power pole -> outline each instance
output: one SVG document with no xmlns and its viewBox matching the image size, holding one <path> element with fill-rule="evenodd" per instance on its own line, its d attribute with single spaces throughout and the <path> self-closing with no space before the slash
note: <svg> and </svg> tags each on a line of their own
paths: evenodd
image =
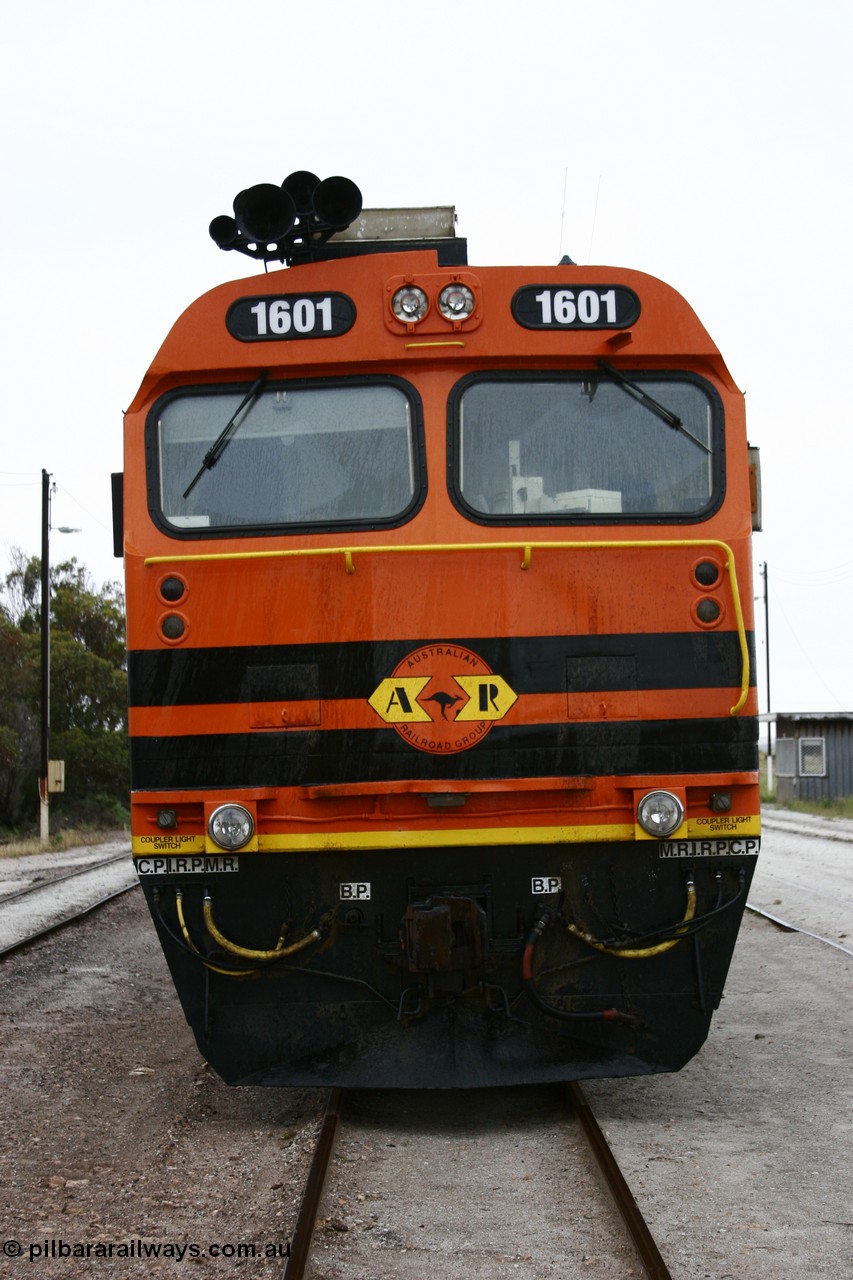
<svg viewBox="0 0 853 1280">
<path fill-rule="evenodd" d="M 49 777 L 50 697 L 50 601 L 49 568 L 50 492 L 50 474 L 42 469 L 42 528 L 40 625 L 41 645 L 41 740 L 39 788 L 40 798 L 40 838 L 43 848 L 49 844 Z"/>
</svg>

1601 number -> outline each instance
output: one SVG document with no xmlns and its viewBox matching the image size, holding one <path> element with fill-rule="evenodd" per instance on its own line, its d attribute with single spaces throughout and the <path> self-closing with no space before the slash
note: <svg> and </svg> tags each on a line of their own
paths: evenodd
<svg viewBox="0 0 853 1280">
<path fill-rule="evenodd" d="M 282 295 L 240 298 L 231 304 L 226 316 L 226 325 L 232 336 L 244 342 L 333 337 L 346 333 L 355 321 L 355 306 L 352 300 L 344 294 L 325 294 Z"/>
<path fill-rule="evenodd" d="M 561 325 L 570 325 L 579 321 L 583 324 L 596 325 L 602 317 L 607 324 L 615 324 L 617 319 L 616 292 L 613 287 L 602 293 L 589 289 L 580 290 L 576 296 L 574 291 L 566 289 L 552 290 L 546 289 L 534 296 L 541 309 L 541 321 L 543 325 L 550 325 L 555 322 Z"/>
<path fill-rule="evenodd" d="M 639 298 L 632 290 L 618 285 L 592 285 L 580 288 L 569 288 L 562 285 L 539 285 L 522 286 L 513 297 L 511 307 L 514 318 L 522 326 L 531 329 L 594 329 L 625 328 L 636 322 L 640 312 Z"/>
<path fill-rule="evenodd" d="M 256 318 L 257 334 L 261 338 L 269 333 L 278 336 L 286 335 L 293 330 L 301 335 L 312 334 L 316 329 L 329 334 L 332 330 L 332 298 L 327 296 L 316 300 L 309 297 L 301 297 L 292 301 L 286 298 L 278 298 L 271 301 L 263 299 L 248 309 Z"/>
</svg>

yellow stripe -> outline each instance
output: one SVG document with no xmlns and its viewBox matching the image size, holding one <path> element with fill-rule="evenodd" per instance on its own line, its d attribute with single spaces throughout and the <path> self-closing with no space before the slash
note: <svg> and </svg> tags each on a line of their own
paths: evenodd
<svg viewBox="0 0 853 1280">
<path fill-rule="evenodd" d="M 634 833 L 633 824 L 611 825 L 565 826 L 529 828 L 505 828 L 499 827 L 467 830 L 353 831 L 299 834 L 275 833 L 257 836 L 257 850 L 261 852 L 281 852 L 307 850 L 349 850 L 395 848 L 413 848 L 510 844 L 601 842 L 633 839 Z M 151 837 L 133 836 L 132 841 L 133 856 L 182 856 L 190 853 L 216 855 L 226 852 L 200 835 L 175 837 L 181 844 L 153 842 Z M 254 851 L 255 841 L 236 852 L 243 853 Z"/>
<path fill-rule="evenodd" d="M 260 852 L 280 852 L 314 850 L 406 849 L 415 848 L 508 845 L 549 844 L 629 840 L 634 838 L 634 824 L 563 826 L 513 828 L 498 827 L 478 829 L 329 832 L 323 833 L 260 835 L 258 840 Z"/>
<path fill-rule="evenodd" d="M 589 825 L 504 828 L 503 827 L 444 830 L 344 831 L 258 835 L 257 850 L 265 853 L 314 850 L 327 851 L 504 845 L 599 843 L 613 841 L 651 841 L 656 839 L 632 824 Z M 672 839 L 722 839 L 761 835 L 761 817 L 754 815 L 728 820 L 689 819 Z M 223 854 L 223 850 L 200 835 L 179 837 L 180 845 L 156 845 L 150 837 L 133 836 L 132 841 L 132 856 L 179 856 L 191 853 Z M 254 841 L 237 852 L 244 853 L 254 851 Z"/>
</svg>

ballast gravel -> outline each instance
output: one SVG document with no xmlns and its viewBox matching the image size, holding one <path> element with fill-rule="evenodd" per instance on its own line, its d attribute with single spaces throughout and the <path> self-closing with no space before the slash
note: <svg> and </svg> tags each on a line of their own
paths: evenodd
<svg viewBox="0 0 853 1280">
<path fill-rule="evenodd" d="M 141 896 L 136 890 L 77 925 L 0 965 L 0 1058 L 4 1101 L 0 1119 L 0 1276 L 199 1277 L 280 1275 L 324 1101 L 320 1090 L 227 1088 L 205 1067 L 183 1018 Z M 585 1090 L 676 1280 L 835 1280 L 853 1272 L 853 1023 L 849 1015 L 853 952 L 853 825 L 810 820 L 777 811 L 767 813 L 763 850 L 750 898 L 751 903 L 837 945 L 747 916 L 736 951 L 727 992 L 701 1053 L 678 1075 L 586 1083 Z M 535 1090 L 500 1090 L 475 1094 L 363 1095 L 337 1151 L 312 1264 L 314 1280 L 376 1280 L 433 1274 L 536 1278 L 569 1273 L 616 1280 L 642 1274 L 618 1230 L 602 1210 L 595 1175 L 572 1168 L 577 1140 L 568 1124 L 537 1129 L 552 1099 Z"/>
</svg>

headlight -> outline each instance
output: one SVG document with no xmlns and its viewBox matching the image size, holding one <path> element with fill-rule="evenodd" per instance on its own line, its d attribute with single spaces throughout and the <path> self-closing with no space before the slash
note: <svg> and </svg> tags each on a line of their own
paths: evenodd
<svg viewBox="0 0 853 1280">
<path fill-rule="evenodd" d="M 406 285 L 396 291 L 393 296 L 391 304 L 395 316 L 404 323 L 412 323 L 420 321 L 427 313 L 429 306 L 427 295 L 421 288 L 413 285 Z"/>
<path fill-rule="evenodd" d="M 466 285 L 455 283 L 443 287 L 438 299 L 438 311 L 447 319 L 453 321 L 461 321 L 473 312 L 475 304 L 474 294 Z"/>
<path fill-rule="evenodd" d="M 653 791 L 643 797 L 638 806 L 637 816 L 639 824 L 649 835 L 659 838 L 666 838 L 680 827 L 684 819 L 684 810 L 680 800 L 674 795 L 665 791 Z"/>
<path fill-rule="evenodd" d="M 211 815 L 207 825 L 210 838 L 223 849 L 233 850 L 242 847 L 251 839 L 254 831 L 254 821 L 251 814 L 242 806 L 234 804 L 225 804 L 216 809 Z"/>
</svg>

